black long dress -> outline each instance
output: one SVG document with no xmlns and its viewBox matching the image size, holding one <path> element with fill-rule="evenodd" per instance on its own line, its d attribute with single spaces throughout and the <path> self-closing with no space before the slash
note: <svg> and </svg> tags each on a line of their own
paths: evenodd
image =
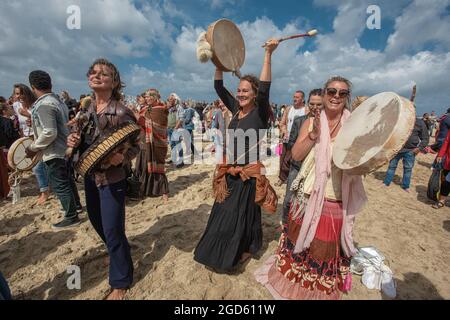
<svg viewBox="0 0 450 320">
<path fill-rule="evenodd" d="M 229 271 L 237 265 L 243 253 L 248 252 L 255 255 L 262 247 L 261 207 L 255 203 L 256 187 L 256 179 L 252 178 L 244 182 L 240 177 L 226 174 L 228 189 L 231 193 L 223 203 L 214 203 L 206 229 L 194 252 L 194 260 L 205 265 L 221 271 Z M 217 93 L 229 110 L 235 115 L 229 125 L 228 140 L 233 146 L 227 150 L 232 163 L 243 166 L 260 159 L 259 146 L 255 146 L 256 141 L 251 145 L 250 139 L 245 138 L 245 149 L 238 146 L 239 140 L 251 135 L 250 130 L 255 130 L 258 142 L 263 138 L 268 127 L 269 113 L 270 106 L 269 101 L 270 82 L 260 82 L 256 103 L 257 107 L 242 119 L 238 119 L 239 105 L 238 101 L 224 88 L 222 80 L 215 80 L 215 88 Z M 244 130 L 233 133 L 237 129 Z"/>
</svg>

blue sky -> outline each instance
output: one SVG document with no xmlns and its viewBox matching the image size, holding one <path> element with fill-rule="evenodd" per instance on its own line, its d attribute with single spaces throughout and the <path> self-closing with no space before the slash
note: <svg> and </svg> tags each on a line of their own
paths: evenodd
<svg viewBox="0 0 450 320">
<path fill-rule="evenodd" d="M 118 64 L 123 80 L 127 83 L 126 93 L 134 95 L 151 87 L 158 88 L 164 97 L 175 91 L 184 99 L 211 100 L 216 98 L 212 82 L 214 71 L 213 63 L 201 64 L 195 58 L 197 36 L 216 20 L 224 17 L 233 20 L 239 27 L 246 42 L 246 60 L 242 72 L 259 75 L 264 50 L 260 46 L 269 37 L 278 37 L 303 32 L 315 27 L 321 34 L 313 39 L 290 40 L 282 43 L 273 56 L 273 81 L 271 97 L 276 104 L 290 103 L 293 92 L 298 89 L 306 91 L 319 87 L 332 75 L 338 74 L 349 78 L 354 84 L 354 95 L 371 95 L 384 91 L 393 91 L 408 97 L 413 83 L 418 85 L 417 100 L 418 114 L 433 110 L 442 113 L 450 106 L 450 91 L 447 84 L 450 72 L 450 0 L 347 0 L 260 1 L 252 0 L 148 0 L 41 0 L 38 7 L 33 0 L 5 1 L 0 4 L 0 95 L 9 95 L 14 82 L 27 82 L 27 74 L 34 69 L 48 70 L 54 78 L 55 92 L 66 88 L 75 96 L 89 91 L 85 77 L 88 66 L 95 58 L 105 57 Z M 81 8 L 81 30 L 66 29 L 67 7 L 74 4 Z M 381 30 L 369 30 L 366 26 L 368 5 L 378 5 L 381 11 Z M 227 74 L 224 81 L 231 91 L 236 90 L 237 80 Z"/>
</svg>

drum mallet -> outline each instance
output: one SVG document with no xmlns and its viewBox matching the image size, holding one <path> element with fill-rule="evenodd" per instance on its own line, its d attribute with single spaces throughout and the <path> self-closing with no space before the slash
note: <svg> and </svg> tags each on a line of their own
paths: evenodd
<svg viewBox="0 0 450 320">
<path fill-rule="evenodd" d="M 312 37 L 317 35 L 319 30 L 313 29 L 304 34 L 299 34 L 285 37 L 281 38 L 280 38 L 277 40 L 281 43 L 283 41 L 297 38 L 304 37 Z M 267 43 L 266 43 L 261 47 L 266 47 Z"/>
</svg>

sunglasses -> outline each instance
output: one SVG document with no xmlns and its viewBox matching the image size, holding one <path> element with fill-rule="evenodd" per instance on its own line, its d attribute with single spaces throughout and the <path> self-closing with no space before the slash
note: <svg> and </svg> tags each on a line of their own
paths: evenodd
<svg viewBox="0 0 450 320">
<path fill-rule="evenodd" d="M 350 92 L 350 91 L 345 89 L 341 90 L 338 91 L 337 89 L 333 88 L 326 88 L 326 92 L 329 97 L 333 97 L 337 95 L 335 94 L 338 94 L 340 98 L 347 98 L 349 96 Z"/>
</svg>

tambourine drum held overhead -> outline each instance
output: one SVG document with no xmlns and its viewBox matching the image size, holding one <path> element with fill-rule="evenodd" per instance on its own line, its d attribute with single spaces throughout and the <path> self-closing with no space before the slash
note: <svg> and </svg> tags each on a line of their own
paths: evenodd
<svg viewBox="0 0 450 320">
<path fill-rule="evenodd" d="M 227 19 L 220 19 L 209 26 L 206 35 L 206 40 L 211 46 L 213 53 L 212 61 L 216 66 L 216 67 L 225 72 L 235 72 L 240 70 L 245 60 L 245 44 L 241 33 L 237 26 L 231 21 Z"/>
</svg>

